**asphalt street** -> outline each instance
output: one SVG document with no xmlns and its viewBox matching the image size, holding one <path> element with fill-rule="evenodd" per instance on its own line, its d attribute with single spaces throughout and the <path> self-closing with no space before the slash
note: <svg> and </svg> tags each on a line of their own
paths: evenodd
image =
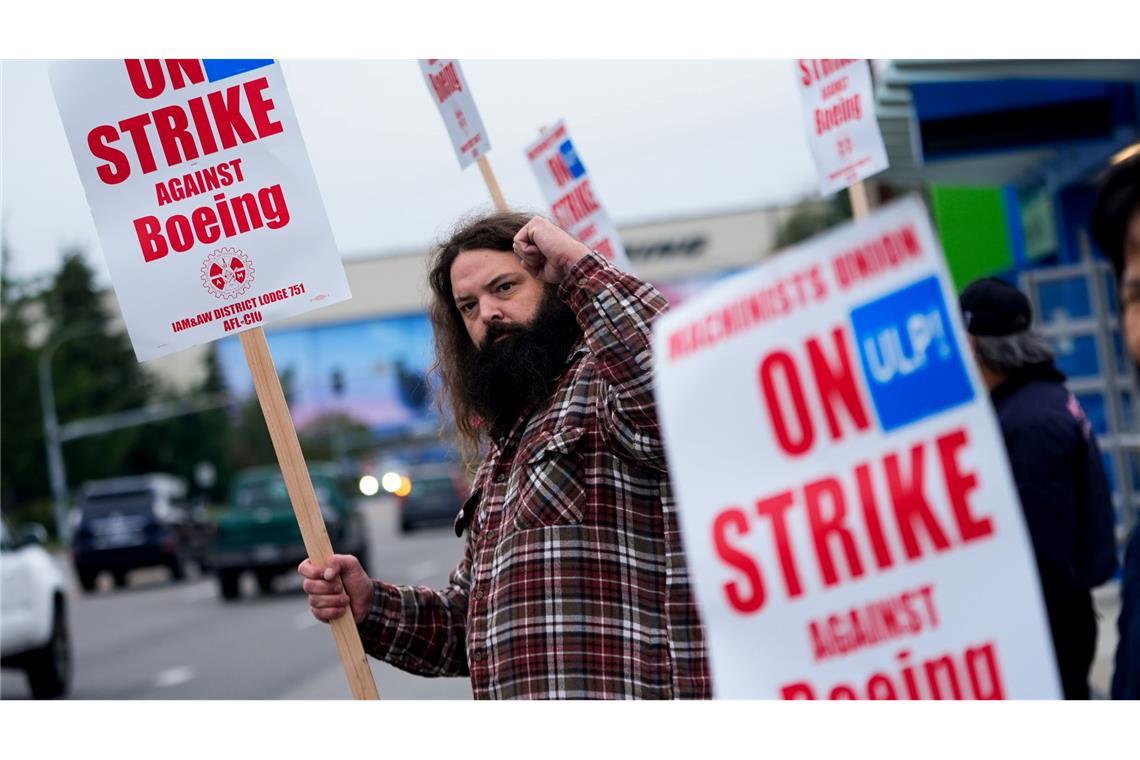
<svg viewBox="0 0 1140 760">
<path fill-rule="evenodd" d="M 164 569 L 135 571 L 127 589 L 115 590 L 107 577 L 101 578 L 98 592 L 83 595 L 73 577 L 70 592 L 72 633 L 75 655 L 75 676 L 70 698 L 93 700 L 332 700 L 351 697 L 330 629 L 312 617 L 297 575 L 280 578 L 274 595 L 258 596 L 253 578 L 247 577 L 241 601 L 223 603 L 212 577 L 193 577 L 185 583 L 172 583 Z M 361 502 L 371 528 L 373 575 L 397 583 L 415 583 L 441 588 L 463 547 L 448 527 L 426 529 L 404 536 L 397 531 L 394 501 L 378 497 Z M 432 679 L 409 674 L 369 658 L 381 699 L 469 699 L 472 691 L 466 678 Z M 1119 585 L 1113 581 L 1095 592 L 1099 621 L 1098 650 L 1090 677 L 1094 698 L 1105 698 L 1109 692 L 1119 607 Z M 0 699 L 27 699 L 31 696 L 22 672 L 5 669 L 0 676 Z"/>
<path fill-rule="evenodd" d="M 116 590 L 104 576 L 96 593 L 83 595 L 73 577 L 70 594 L 75 670 L 71 699 L 126 700 L 229 700 L 342 699 L 351 696 L 330 629 L 311 616 L 298 576 L 280 577 L 275 594 L 261 597 L 249 576 L 240 602 L 222 602 L 212 577 L 193 577 L 185 583 L 173 583 L 163 568 L 132 572 L 127 589 Z M 363 501 L 372 537 L 373 575 L 395 582 L 443 586 L 463 547 L 449 528 L 426 529 L 404 536 L 396 529 L 394 501 L 380 498 Z M 382 663 L 371 661 L 381 699 L 470 699 L 471 689 L 466 678 L 430 679 L 406 674 Z M 31 696 L 22 672 L 5 669 L 0 676 L 0 699 L 25 699 Z"/>
</svg>

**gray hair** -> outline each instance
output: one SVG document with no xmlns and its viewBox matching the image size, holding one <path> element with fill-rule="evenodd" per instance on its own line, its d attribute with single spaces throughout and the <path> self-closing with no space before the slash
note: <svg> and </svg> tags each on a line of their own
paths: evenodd
<svg viewBox="0 0 1140 760">
<path fill-rule="evenodd" d="M 1034 329 L 1024 331 L 1005 336 L 975 336 L 975 353 L 979 361 L 989 370 L 1006 376 L 1031 365 L 1054 360 L 1055 352 L 1047 339 Z"/>
</svg>

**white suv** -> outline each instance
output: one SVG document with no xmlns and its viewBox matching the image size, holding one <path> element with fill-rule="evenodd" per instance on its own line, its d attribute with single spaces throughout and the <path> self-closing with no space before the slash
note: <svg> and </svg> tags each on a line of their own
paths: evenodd
<svg viewBox="0 0 1140 760">
<path fill-rule="evenodd" d="M 25 670 L 33 697 L 50 699 L 65 696 L 70 686 L 72 671 L 72 658 L 67 613 L 66 581 L 62 571 L 41 544 L 46 533 L 41 526 L 30 526 L 16 540 L 5 521 L 0 521 L 0 665 Z"/>
</svg>

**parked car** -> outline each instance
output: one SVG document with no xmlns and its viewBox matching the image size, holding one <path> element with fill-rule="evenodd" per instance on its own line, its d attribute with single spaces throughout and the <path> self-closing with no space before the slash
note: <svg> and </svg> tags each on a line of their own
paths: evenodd
<svg viewBox="0 0 1140 760">
<path fill-rule="evenodd" d="M 125 586 L 128 572 L 142 567 L 161 566 L 168 567 L 174 581 L 185 579 L 189 563 L 203 564 L 209 528 L 201 510 L 186 503 L 186 482 L 174 476 L 160 473 L 88 482 L 83 486 L 78 506 L 78 521 L 72 541 L 73 562 L 80 584 L 85 591 L 94 591 L 99 573 L 109 570 L 117 587 Z"/>
<path fill-rule="evenodd" d="M 405 534 L 424 526 L 452 525 L 468 494 L 469 484 L 459 465 L 441 463 L 417 465 L 408 468 L 406 476 L 411 486 L 404 495 L 397 491 L 400 530 Z"/>
<path fill-rule="evenodd" d="M 222 598 L 229 601 L 239 598 L 241 577 L 246 572 L 253 572 L 261 594 L 271 594 L 276 576 L 295 572 L 296 568 L 308 555 L 279 467 L 262 467 L 237 473 L 228 507 L 216 516 L 212 543 L 208 556 L 208 564 L 215 575 Z M 335 464 L 309 464 L 310 476 L 334 552 L 356 555 L 367 568 L 368 562 L 368 540 L 365 520 L 356 503 L 352 477 L 346 477 Z"/>
<path fill-rule="evenodd" d="M 47 531 L 40 525 L 25 526 L 18 537 L 12 534 L 6 521 L 0 520 L 0 666 L 20 669 L 25 672 L 33 696 L 38 699 L 50 699 L 65 696 L 70 688 L 73 667 L 65 579 L 63 572 L 43 546 Z"/>
</svg>

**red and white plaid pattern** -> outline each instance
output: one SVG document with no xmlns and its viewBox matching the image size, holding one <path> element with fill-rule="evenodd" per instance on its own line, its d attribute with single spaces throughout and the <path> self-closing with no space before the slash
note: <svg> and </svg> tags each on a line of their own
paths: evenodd
<svg viewBox="0 0 1140 760">
<path fill-rule="evenodd" d="M 359 628 L 367 652 L 405 670 L 429 676 L 470 676 L 475 698 L 710 698 L 711 684 L 699 615 L 690 591 L 652 391 L 650 322 L 668 306 L 658 290 L 591 254 L 578 262 L 558 291 L 576 313 L 586 335 L 574 351 L 545 408 L 522 420 L 504 440 L 493 441 L 477 474 L 467 509 L 457 519 L 457 530 L 468 529 L 464 555 L 444 590 L 376 583 L 372 609 Z"/>
</svg>

